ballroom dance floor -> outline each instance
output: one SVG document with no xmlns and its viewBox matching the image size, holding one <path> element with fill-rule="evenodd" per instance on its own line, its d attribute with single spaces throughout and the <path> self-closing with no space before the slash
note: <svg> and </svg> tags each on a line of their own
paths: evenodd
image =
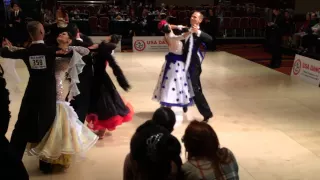
<svg viewBox="0 0 320 180">
<path fill-rule="evenodd" d="M 317 180 L 320 167 L 320 89 L 299 80 L 293 79 L 289 76 L 234 55 L 224 52 L 209 52 L 206 56 L 203 66 L 203 72 L 201 77 L 204 93 L 215 115 L 209 122 L 217 132 L 222 146 L 227 147 L 233 151 L 239 164 L 241 180 Z M 68 179 L 87 180 L 121 180 L 124 159 L 129 150 L 130 139 L 136 128 L 143 122 L 151 118 L 152 112 L 160 105 L 151 100 L 152 94 L 164 60 L 164 53 L 116 53 L 117 60 L 133 87 L 129 93 L 125 93 L 119 88 L 121 95 L 133 104 L 136 113 L 133 120 L 120 126 L 111 135 L 100 141 L 88 152 L 86 158 L 74 164 L 64 173 L 49 175 L 44 175 L 39 172 L 37 158 L 25 155 L 24 162 L 32 180 L 64 180 Z M 11 92 L 11 105 L 12 117 L 7 137 L 10 137 L 19 109 L 22 96 L 28 80 L 28 73 L 23 61 L 18 61 L 16 68 L 22 80 L 20 86 L 21 92 Z M 180 140 L 188 123 L 186 119 L 181 126 L 175 129 L 173 133 Z M 189 111 L 196 119 L 202 118 L 194 106 Z M 181 156 L 185 160 L 185 152 L 183 148 Z M 112 75 L 112 71 L 108 68 L 108 72 Z"/>
</svg>

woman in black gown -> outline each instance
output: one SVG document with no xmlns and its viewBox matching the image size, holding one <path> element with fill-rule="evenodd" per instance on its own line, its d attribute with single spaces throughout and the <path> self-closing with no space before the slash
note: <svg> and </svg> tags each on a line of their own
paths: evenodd
<svg viewBox="0 0 320 180">
<path fill-rule="evenodd" d="M 91 93 L 91 101 L 88 114 L 87 119 L 89 126 L 99 137 L 101 139 L 104 137 L 106 130 L 110 131 L 114 130 L 117 126 L 122 124 L 123 122 L 127 122 L 131 120 L 133 115 L 133 109 L 131 105 L 123 100 L 119 94 L 115 86 L 106 71 L 107 63 L 113 70 L 114 75 L 115 75 L 120 86 L 126 91 L 130 90 L 130 86 L 121 69 L 117 64 L 112 54 L 120 38 L 116 35 L 112 35 L 109 43 L 103 42 L 101 43 L 96 51 L 96 55 L 94 57 L 95 61 L 93 67 L 94 65 L 94 75 Z"/>
</svg>

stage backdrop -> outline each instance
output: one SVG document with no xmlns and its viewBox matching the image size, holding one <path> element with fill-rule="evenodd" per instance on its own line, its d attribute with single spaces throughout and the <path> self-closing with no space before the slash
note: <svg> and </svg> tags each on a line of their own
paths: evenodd
<svg viewBox="0 0 320 180">
<path fill-rule="evenodd" d="M 4 31 L 6 19 L 6 12 L 4 4 L 4 1 L 0 1 L 0 37 L 2 41 L 2 37 L 4 36 L 4 32 L 6 31 Z"/>
<path fill-rule="evenodd" d="M 157 0 L 156 3 L 158 5 L 162 3 L 167 4 L 181 5 L 184 6 L 198 6 L 202 4 L 212 4 L 215 2 L 212 0 L 173 0 L 175 1 L 169 0 Z"/>
<path fill-rule="evenodd" d="M 319 11 L 320 3 L 320 1 L 318 0 L 296 0 L 295 3 L 295 13 L 302 14 L 306 14 L 304 13 L 315 11 Z"/>
</svg>

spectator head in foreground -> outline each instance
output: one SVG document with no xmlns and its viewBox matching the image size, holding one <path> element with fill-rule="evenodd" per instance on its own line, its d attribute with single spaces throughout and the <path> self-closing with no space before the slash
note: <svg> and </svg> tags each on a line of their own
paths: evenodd
<svg viewBox="0 0 320 180">
<path fill-rule="evenodd" d="M 159 125 L 167 129 L 170 133 L 174 130 L 174 126 L 176 122 L 176 118 L 174 112 L 170 109 L 172 108 L 164 107 L 160 107 L 155 111 L 153 115 L 152 120 L 155 124 Z"/>
<path fill-rule="evenodd" d="M 125 160 L 124 169 L 124 180 L 130 180 L 134 179 L 145 180 L 175 180 L 180 173 L 180 168 L 182 164 L 182 161 L 180 157 L 181 150 L 181 146 L 177 138 L 170 134 L 170 132 L 164 127 L 155 123 L 153 120 L 149 120 L 138 127 L 130 142 L 130 152 L 127 156 Z"/>
<path fill-rule="evenodd" d="M 203 179 L 220 179 L 224 177 L 228 177 L 227 179 L 234 180 L 238 178 L 238 166 L 234 156 L 230 150 L 226 148 L 220 148 L 219 140 L 216 133 L 211 126 L 204 122 L 192 121 L 188 126 L 185 131 L 183 138 L 184 145 L 187 152 L 187 161 L 182 167 L 183 174 L 186 180 L 189 180 L 196 176 Z"/>
</svg>

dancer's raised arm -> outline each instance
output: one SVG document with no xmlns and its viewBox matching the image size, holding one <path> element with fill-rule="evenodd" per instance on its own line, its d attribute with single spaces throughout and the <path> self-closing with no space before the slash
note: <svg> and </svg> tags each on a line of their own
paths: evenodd
<svg viewBox="0 0 320 180">
<path fill-rule="evenodd" d="M 173 29 L 177 29 L 181 30 L 185 28 L 189 28 L 188 27 L 181 25 L 176 25 L 170 24 L 170 28 Z"/>
<path fill-rule="evenodd" d="M 22 59 L 26 56 L 27 52 L 27 50 L 26 49 L 13 46 L 12 46 L 11 42 L 6 39 L 1 43 L 4 48 L 3 47 L 0 51 L 0 56 L 4 57 L 2 58 L 18 59 Z"/>
<path fill-rule="evenodd" d="M 87 48 L 79 46 L 69 46 L 69 49 L 74 50 L 80 54 L 81 56 L 85 56 L 89 54 L 90 52 L 91 51 Z"/>
</svg>

